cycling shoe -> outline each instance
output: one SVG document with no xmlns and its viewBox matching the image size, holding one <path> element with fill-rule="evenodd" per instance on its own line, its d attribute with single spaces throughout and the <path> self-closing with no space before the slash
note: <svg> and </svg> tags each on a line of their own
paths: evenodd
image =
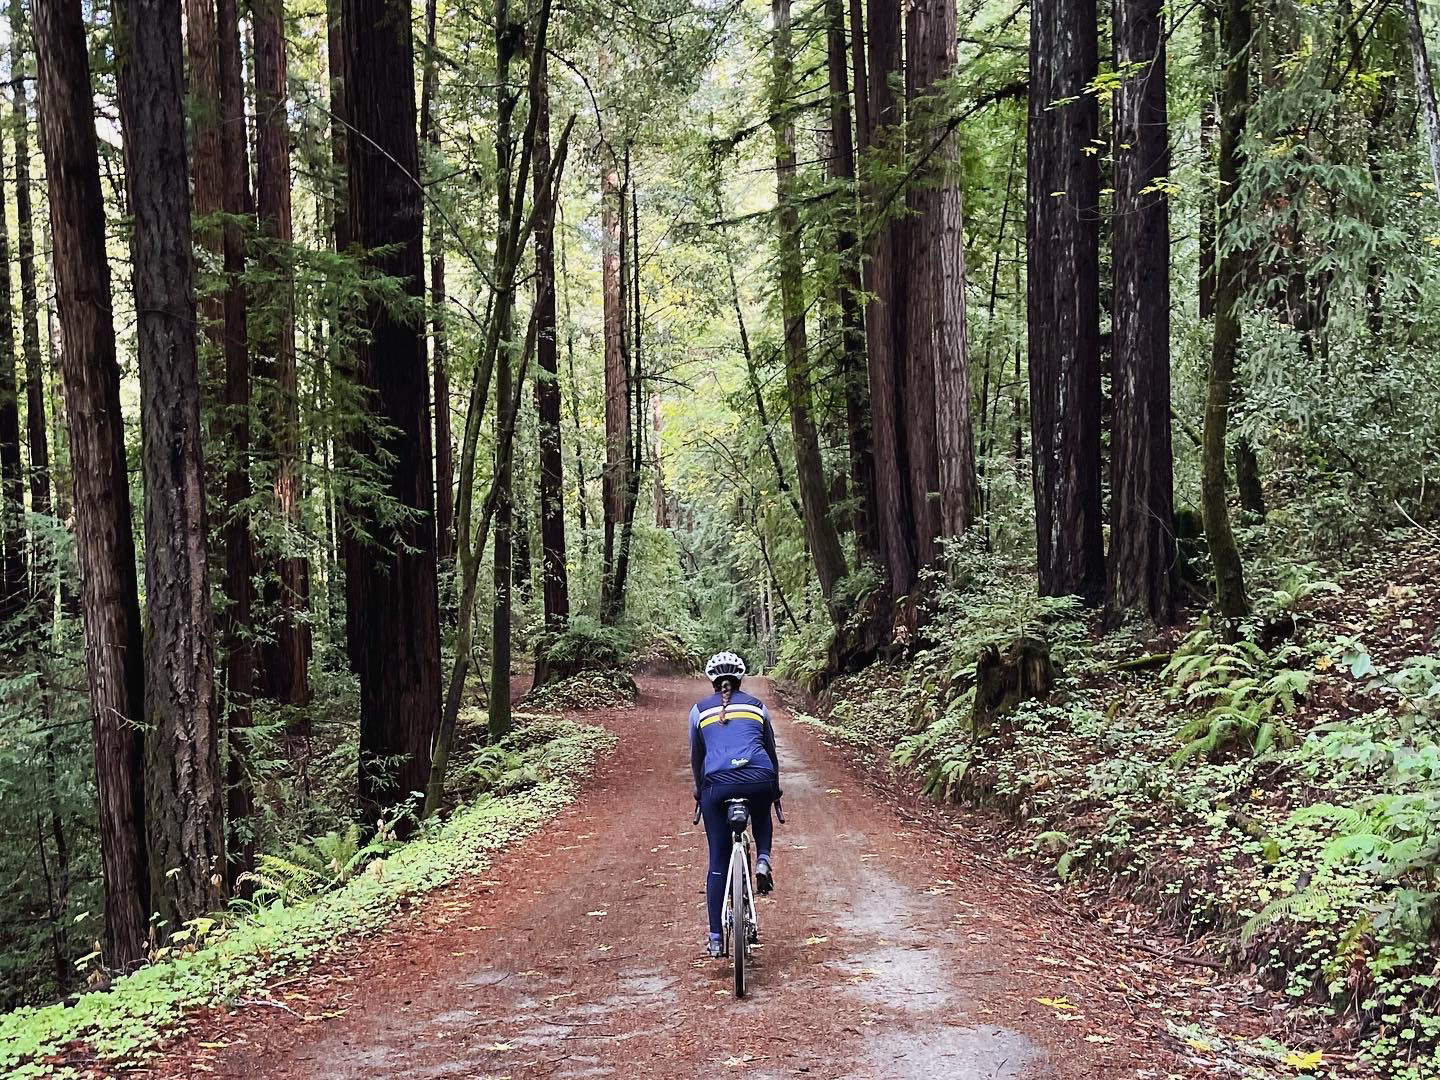
<svg viewBox="0 0 1440 1080">
<path fill-rule="evenodd" d="M 760 860 L 756 872 L 756 892 L 761 895 L 768 895 L 774 890 L 774 878 L 773 871 L 768 860 Z"/>
</svg>

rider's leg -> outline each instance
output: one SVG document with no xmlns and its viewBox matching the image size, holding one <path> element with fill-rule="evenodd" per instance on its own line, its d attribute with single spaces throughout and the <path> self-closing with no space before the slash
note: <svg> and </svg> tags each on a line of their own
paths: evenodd
<svg viewBox="0 0 1440 1080">
<path fill-rule="evenodd" d="M 730 830 L 726 817 L 726 807 L 723 795 L 712 787 L 702 794 L 702 813 L 708 841 L 709 859 L 706 886 L 707 907 L 710 935 L 721 934 L 721 920 L 731 848 Z"/>
</svg>

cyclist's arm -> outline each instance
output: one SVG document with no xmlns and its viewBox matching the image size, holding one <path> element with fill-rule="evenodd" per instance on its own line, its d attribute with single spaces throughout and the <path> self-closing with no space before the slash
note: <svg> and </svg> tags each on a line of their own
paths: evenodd
<svg viewBox="0 0 1440 1080">
<path fill-rule="evenodd" d="M 689 719 L 690 749 L 690 759 L 694 788 L 694 800 L 699 803 L 702 784 L 705 752 L 703 731 L 699 728 L 698 719 L 698 707 L 692 706 Z"/>
<path fill-rule="evenodd" d="M 776 770 L 776 776 L 777 794 L 779 790 L 779 775 L 780 769 L 772 724 L 768 709 L 761 703 L 761 713 L 764 720 L 763 729 L 763 744 Z"/>
</svg>

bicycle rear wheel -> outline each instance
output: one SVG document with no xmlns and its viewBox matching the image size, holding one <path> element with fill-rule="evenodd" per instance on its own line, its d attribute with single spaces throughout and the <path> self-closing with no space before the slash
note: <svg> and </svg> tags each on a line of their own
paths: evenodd
<svg viewBox="0 0 1440 1080">
<path fill-rule="evenodd" d="M 749 943 L 746 922 L 746 888 L 748 876 L 748 867 L 738 851 L 731 857 L 730 872 L 731 941 L 733 948 L 734 994 L 738 1000 L 746 995 L 746 966 L 748 957 Z"/>
</svg>

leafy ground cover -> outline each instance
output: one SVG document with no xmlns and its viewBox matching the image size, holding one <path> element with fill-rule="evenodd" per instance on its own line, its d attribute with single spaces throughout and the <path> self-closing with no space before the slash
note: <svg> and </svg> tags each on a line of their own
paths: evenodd
<svg viewBox="0 0 1440 1080">
<path fill-rule="evenodd" d="M 498 748 L 472 749 L 457 770 L 480 795 L 442 822 L 429 823 L 414 841 L 399 847 L 360 843 L 358 833 L 335 833 L 266 860 L 255 902 L 185 926 L 157 955 L 156 961 L 98 991 L 83 994 L 72 1003 L 20 1009 L 0 1017 L 0 1073 L 8 1077 L 77 1076 L 97 1060 L 114 1069 L 139 1065 L 150 1053 L 161 1031 L 168 1038 L 184 1030 L 188 1009 L 266 997 L 266 984 L 309 967 L 348 936 L 376 933 L 412 898 L 485 867 L 494 852 L 527 835 L 572 799 L 578 782 L 597 757 L 613 746 L 613 737 L 602 729 L 557 718 L 533 718 L 521 723 Z M 490 776 L 498 753 L 502 770 Z"/>
<path fill-rule="evenodd" d="M 634 679 L 626 672 L 612 669 L 581 672 L 571 677 L 537 687 L 525 696 L 521 705 L 528 711 L 548 714 L 574 710 L 621 709 L 634 708 L 637 697 L 637 689 Z"/>
<path fill-rule="evenodd" d="M 941 592 L 945 641 L 895 666 L 875 668 L 832 685 L 814 722 L 833 738 L 888 753 L 894 766 L 914 772 L 936 799 L 991 807 L 1005 816 L 1010 853 L 1035 860 L 1075 893 L 1122 895 L 1185 936 L 1192 962 L 1240 969 L 1271 992 L 1299 1049 L 1285 1059 L 1292 1074 L 1353 1075 L 1358 1068 L 1408 1080 L 1440 1076 L 1440 945 L 1435 937 L 1440 900 L 1440 666 L 1436 638 L 1440 604 L 1440 545 L 1428 534 L 1408 533 L 1375 547 L 1362 565 L 1346 568 L 1271 566 L 1257 592 L 1257 617 L 1228 643 L 1202 621 L 1150 640 L 1124 631 L 1103 635 L 1068 602 L 1034 598 L 1025 574 L 974 575 L 975 585 Z M 1023 634 L 1042 636 L 1063 670 L 1059 687 L 1046 701 L 1025 703 L 991 730 L 974 730 L 974 672 L 980 648 Z M 1188 1021 L 1175 1030 L 1200 1054 L 1223 1055 L 1254 1038 Z"/>
</svg>

